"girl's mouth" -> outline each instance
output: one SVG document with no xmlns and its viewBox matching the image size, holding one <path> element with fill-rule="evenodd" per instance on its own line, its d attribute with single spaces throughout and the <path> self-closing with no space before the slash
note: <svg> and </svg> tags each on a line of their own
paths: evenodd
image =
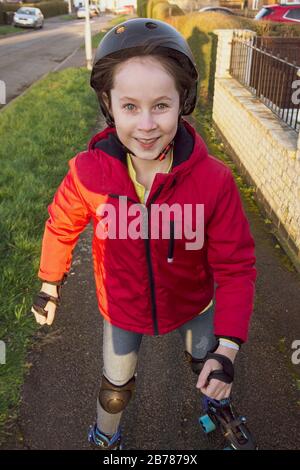
<svg viewBox="0 0 300 470">
<path fill-rule="evenodd" d="M 146 140 L 146 139 L 144 140 L 136 139 L 139 144 L 140 144 L 142 148 L 147 149 L 149 149 L 153 147 L 155 143 L 159 138 L 158 136 L 158 138 Z"/>
</svg>

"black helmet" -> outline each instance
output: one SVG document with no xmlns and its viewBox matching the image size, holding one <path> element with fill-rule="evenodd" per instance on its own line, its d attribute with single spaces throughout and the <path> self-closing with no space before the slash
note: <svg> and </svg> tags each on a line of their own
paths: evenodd
<svg viewBox="0 0 300 470">
<path fill-rule="evenodd" d="M 168 56 L 174 58 L 181 67 L 185 68 L 190 75 L 194 79 L 194 83 L 190 90 L 187 89 L 181 114 L 186 115 L 191 114 L 195 108 L 197 97 L 197 90 L 198 74 L 192 53 L 187 43 L 181 34 L 172 26 L 160 20 L 145 18 L 135 18 L 126 21 L 112 28 L 102 39 L 97 49 L 94 60 L 90 84 L 96 91 L 95 74 L 96 70 L 101 64 L 102 59 L 112 54 L 125 49 L 131 49 L 135 47 L 144 46 L 151 44 L 157 45 L 157 50 L 168 50 Z M 108 112 L 102 98 L 98 96 L 101 109 L 106 121 L 109 126 L 114 126 L 114 122 Z"/>
</svg>

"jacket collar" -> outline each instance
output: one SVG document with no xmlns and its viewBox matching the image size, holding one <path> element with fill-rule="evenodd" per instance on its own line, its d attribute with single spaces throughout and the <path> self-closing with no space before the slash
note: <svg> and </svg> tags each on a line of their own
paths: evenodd
<svg viewBox="0 0 300 470">
<path fill-rule="evenodd" d="M 207 150 L 204 142 L 189 123 L 182 119 L 178 127 L 174 140 L 174 146 L 172 172 L 172 174 L 174 169 L 176 173 L 179 168 L 183 171 L 190 170 L 190 168 L 195 162 L 195 154 L 197 154 L 197 159 L 207 157 Z M 89 151 L 98 149 L 99 150 L 122 163 L 126 168 L 127 162 L 126 158 L 127 152 L 121 141 L 119 139 L 115 128 L 107 127 L 101 132 L 95 135 L 91 140 L 88 147 Z"/>
<path fill-rule="evenodd" d="M 126 158 L 126 152 L 123 147 L 117 136 L 115 128 L 107 127 L 101 132 L 97 134 L 91 139 L 87 152 L 83 152 L 78 155 L 75 162 L 78 178 L 80 182 L 85 188 L 94 193 L 127 195 L 129 197 L 137 199 L 134 187 L 128 173 Z M 175 137 L 175 143 L 173 151 L 173 165 L 171 170 L 168 174 L 162 173 L 156 174 L 151 190 L 150 196 L 157 191 L 160 186 L 163 186 L 163 191 L 160 195 L 167 194 L 176 189 L 177 183 L 192 171 L 195 166 L 208 157 L 207 149 L 205 144 L 202 139 L 192 126 L 187 121 L 182 120 Z"/>
</svg>

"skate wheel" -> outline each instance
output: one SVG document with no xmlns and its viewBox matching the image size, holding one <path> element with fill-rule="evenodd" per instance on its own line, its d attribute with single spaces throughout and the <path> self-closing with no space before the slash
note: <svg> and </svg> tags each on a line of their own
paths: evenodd
<svg viewBox="0 0 300 470">
<path fill-rule="evenodd" d="M 201 426 L 204 432 L 207 434 L 215 430 L 216 428 L 215 424 L 214 423 L 208 415 L 205 415 L 199 418 L 199 423 Z"/>
</svg>

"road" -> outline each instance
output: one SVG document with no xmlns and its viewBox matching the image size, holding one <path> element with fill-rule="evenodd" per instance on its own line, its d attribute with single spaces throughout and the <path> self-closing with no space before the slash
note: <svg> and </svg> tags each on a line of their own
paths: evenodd
<svg viewBox="0 0 300 470">
<path fill-rule="evenodd" d="M 0 39 L 0 80 L 4 81 L 6 88 L 6 104 L 37 80 L 47 73 L 54 70 L 57 66 L 60 63 L 84 42 L 84 20 L 62 21 L 58 17 L 53 20 L 46 21 L 43 29 L 16 35 Z M 91 19 L 91 29 L 93 34 L 101 30 L 113 15 L 106 15 Z"/>
<path fill-rule="evenodd" d="M 91 250 L 92 228 L 90 224 L 82 234 L 74 252 L 73 262 L 68 281 L 62 292 L 62 304 L 52 328 L 43 327 L 37 332 L 31 350 L 26 359 L 28 371 L 24 382 L 18 418 L 8 433 L 8 441 L 2 449 L 88 449 L 87 434 L 88 426 L 94 422 L 97 396 L 102 372 L 102 321 L 97 307 Z M 276 248 L 277 244 L 259 212 L 253 211 L 245 199 L 244 205 L 256 246 L 258 277 L 256 288 L 256 299 L 249 340 L 242 348 L 235 364 L 234 402 L 239 412 L 246 415 L 249 426 L 256 438 L 260 449 L 300 450 L 300 400 L 299 391 L 300 363 L 294 367 L 291 360 L 293 342 L 300 339 L 299 315 L 300 293 L 300 276 L 286 261 L 286 256 Z M 139 356 L 136 394 L 129 404 L 122 418 L 125 449 L 177 450 L 219 449 L 224 445 L 223 440 L 217 432 L 207 436 L 200 431 L 197 419 L 201 411 L 200 396 L 196 388 L 196 378 L 184 360 L 183 348 L 177 331 L 158 337 L 144 336 Z M 65 33 L 69 26 L 64 24 L 59 41 L 55 36 L 62 28 L 58 25 L 55 29 L 48 28 L 40 34 L 41 42 L 43 33 L 49 31 L 53 51 L 45 72 L 51 70 L 80 44 L 82 37 L 77 31 Z M 34 32 L 20 38 L 8 38 L 0 41 L 0 67 L 2 59 L 2 45 L 9 39 L 18 40 L 22 44 L 39 34 Z M 65 45 L 61 39 L 63 33 L 69 38 L 64 40 L 73 46 L 67 52 L 62 50 Z M 40 51 L 35 59 L 36 63 L 40 60 Z M 104 121 L 96 130 L 105 127 Z"/>
</svg>

